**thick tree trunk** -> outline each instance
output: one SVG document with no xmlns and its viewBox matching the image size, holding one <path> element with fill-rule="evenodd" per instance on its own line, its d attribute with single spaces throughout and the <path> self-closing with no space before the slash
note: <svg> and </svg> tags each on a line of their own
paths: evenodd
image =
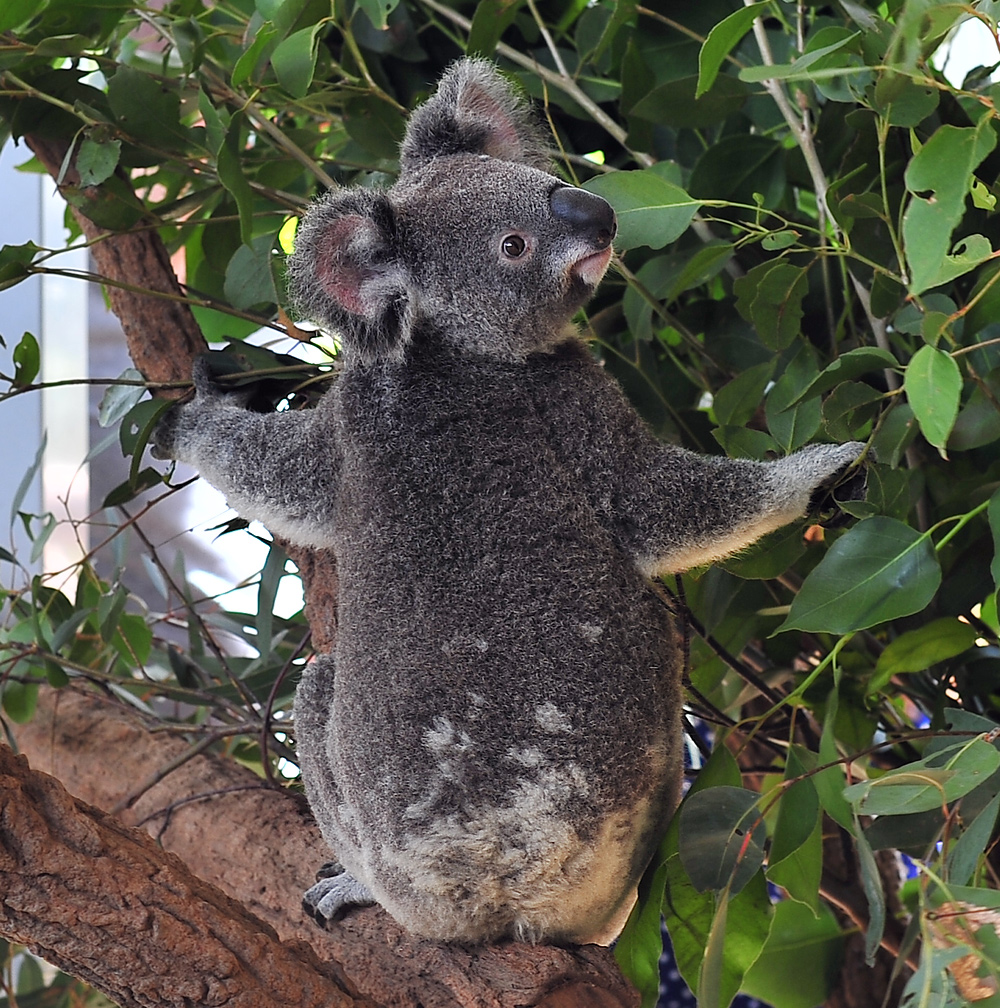
<svg viewBox="0 0 1000 1008">
<path fill-rule="evenodd" d="M 291 1004 L 509 1008 L 627 1008 L 638 1003 L 607 950 L 592 946 L 575 949 L 517 945 L 465 948 L 415 940 L 376 907 L 354 913 L 327 935 L 309 923 L 297 903 L 315 868 L 329 856 L 300 802 L 230 763 L 203 755 L 185 763 L 186 742 L 153 732 L 112 703 L 66 691 L 45 694 L 34 723 L 16 728 L 16 743 L 36 764 L 52 771 L 83 799 L 141 823 L 202 878 L 189 874 L 175 857 L 96 810 L 88 808 L 4 750 L 0 778 L 0 936 L 28 945 L 68 971 L 93 983 L 123 1004 L 281 1004 L 287 990 Z M 189 377 L 192 356 L 206 348 L 189 308 L 177 298 L 181 290 L 155 228 L 124 234 L 107 233 L 77 213 L 100 273 L 130 289 L 111 289 L 112 306 L 121 320 L 133 361 L 151 382 L 169 382 Z M 329 648 L 336 626 L 336 576 L 330 557 L 321 551 L 288 550 L 303 574 L 314 643 Z M 27 143 L 55 178 L 66 154 L 65 144 L 28 136 Z M 163 780 L 132 802 L 136 786 L 155 777 Z M 372 1001 L 351 1000 L 351 985 Z M 138 293 L 134 289 L 167 293 L 167 298 Z M 71 167 L 63 184 L 77 182 Z"/>
</svg>

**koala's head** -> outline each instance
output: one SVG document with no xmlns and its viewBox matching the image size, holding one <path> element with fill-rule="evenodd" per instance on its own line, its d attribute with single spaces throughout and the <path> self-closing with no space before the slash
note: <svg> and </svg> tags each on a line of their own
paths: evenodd
<svg viewBox="0 0 1000 1008">
<path fill-rule="evenodd" d="M 331 191 L 315 203 L 300 226 L 289 267 L 293 296 L 300 311 L 339 334 L 349 358 L 365 361 L 398 358 L 421 333 L 432 335 L 459 351 L 514 359 L 551 348 L 564 339 L 566 322 L 591 295 L 609 265 L 616 224 L 613 210 L 601 197 L 566 184 L 546 170 L 549 159 L 533 121 L 505 80 L 485 61 L 463 60 L 448 69 L 435 95 L 413 114 L 401 146 L 401 176 L 389 191 L 357 188 Z"/>
</svg>

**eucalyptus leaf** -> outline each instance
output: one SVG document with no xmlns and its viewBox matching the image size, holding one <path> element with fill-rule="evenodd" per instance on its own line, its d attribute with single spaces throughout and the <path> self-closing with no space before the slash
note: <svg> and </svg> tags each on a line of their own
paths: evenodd
<svg viewBox="0 0 1000 1008">
<path fill-rule="evenodd" d="M 943 457 L 947 457 L 944 450 L 958 414 L 959 405 L 963 382 L 958 365 L 948 352 L 926 345 L 916 351 L 906 369 L 904 387 L 908 401 L 924 435 L 931 444 L 938 448 Z"/>
<path fill-rule="evenodd" d="M 978 635 L 972 626 L 953 617 L 942 617 L 902 634 L 890 642 L 877 659 L 874 675 L 869 683 L 868 692 L 872 695 L 887 686 L 891 678 L 896 675 L 921 671 L 936 663 L 960 654 L 972 646 Z"/>
<path fill-rule="evenodd" d="M 894 770 L 877 778 L 849 786 L 843 793 L 859 814 L 882 815 L 897 815 L 930 811 L 967 794 L 1000 768 L 1000 751 L 984 739 L 977 739 L 960 747 L 958 754 L 942 763 L 941 754 Z M 930 765 L 932 760 L 940 765 Z"/>
<path fill-rule="evenodd" d="M 792 604 L 788 617 L 776 632 L 794 629 L 844 634 L 919 611 L 929 603 L 941 582 L 941 572 L 930 538 L 895 519 L 877 516 L 860 522 L 835 542 L 827 554 L 806 579 Z"/>
<path fill-rule="evenodd" d="M 905 183 L 912 197 L 904 214 L 902 232 L 906 257 L 910 273 L 909 286 L 911 294 L 919 294 L 943 280 L 939 278 L 947 265 L 952 233 L 962 216 L 969 190 L 969 178 L 972 172 L 994 148 L 997 136 L 987 116 L 975 127 L 961 127 L 945 124 L 940 126 L 914 156 L 906 168 Z"/>
<path fill-rule="evenodd" d="M 740 40 L 750 29 L 754 20 L 762 14 L 762 10 L 769 7 L 769 0 L 765 0 L 738 9 L 713 26 L 701 47 L 699 55 L 699 72 L 695 98 L 699 97 L 711 88 L 723 62 Z"/>
<path fill-rule="evenodd" d="M 681 807 L 679 852 L 686 871 L 695 887 L 701 891 L 708 889 L 725 890 L 734 894 L 740 891 L 763 863 L 766 831 L 761 813 L 757 806 L 760 795 L 741 788 L 727 787 L 713 787 L 691 794 Z"/>
<path fill-rule="evenodd" d="M 619 172 L 598 176 L 588 181 L 584 187 L 606 199 L 614 207 L 618 220 L 617 248 L 628 249 L 644 245 L 656 249 L 674 241 L 686 230 L 700 204 L 681 188 L 650 170 Z"/>
</svg>

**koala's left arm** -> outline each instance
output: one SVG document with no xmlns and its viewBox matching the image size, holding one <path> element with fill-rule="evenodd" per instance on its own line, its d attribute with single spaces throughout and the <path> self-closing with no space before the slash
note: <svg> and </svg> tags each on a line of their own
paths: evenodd
<svg viewBox="0 0 1000 1008">
<path fill-rule="evenodd" d="M 775 529 L 805 515 L 820 490 L 831 483 L 863 452 L 863 443 L 812 445 L 774 462 L 731 459 L 721 456 L 704 456 L 655 440 L 618 388 L 599 368 L 586 368 L 581 396 L 574 396 L 580 412 L 575 418 L 563 417 L 576 428 L 581 455 L 570 463 L 584 477 L 598 511 L 620 544 L 649 576 L 680 571 L 726 557 Z"/>
<path fill-rule="evenodd" d="M 223 391 L 212 380 L 206 363 L 200 360 L 194 366 L 196 399 L 169 409 L 151 436 L 154 456 L 175 459 L 196 467 L 203 478 L 222 492 L 241 517 L 261 521 L 271 531 L 297 544 L 320 547 L 330 545 L 340 457 L 334 433 L 335 424 L 328 395 L 316 409 L 261 414 L 246 408 L 244 396 L 238 391 Z"/>
</svg>

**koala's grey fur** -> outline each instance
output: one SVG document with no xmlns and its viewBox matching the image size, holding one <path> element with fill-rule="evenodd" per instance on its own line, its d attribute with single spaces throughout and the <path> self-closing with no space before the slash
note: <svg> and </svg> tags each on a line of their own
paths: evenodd
<svg viewBox="0 0 1000 1008">
<path fill-rule="evenodd" d="M 656 441 L 568 324 L 607 268 L 615 220 L 607 203 L 548 174 L 545 150 L 508 85 L 487 63 L 466 60 L 449 69 L 436 94 L 413 115 L 403 144 L 401 179 L 388 191 L 352 189 L 327 193 L 303 221 L 290 269 L 300 309 L 340 335 L 344 372 L 314 412 L 252 414 L 197 371 L 197 399 L 172 411 L 156 434 L 160 453 L 195 464 L 239 512 L 294 542 L 334 550 L 340 583 L 338 643 L 307 667 L 296 697 L 296 734 L 304 779 L 315 817 L 345 871 L 321 879 L 305 899 L 318 918 L 336 919 L 350 903 L 378 902 L 414 933 L 474 943 L 514 937 L 572 942 L 609 939 L 623 923 L 638 880 L 677 800 L 682 771 L 679 666 L 672 620 L 650 577 L 719 559 L 805 513 L 813 491 L 859 455 L 861 444 L 813 446 L 772 464 L 704 457 Z"/>
</svg>

